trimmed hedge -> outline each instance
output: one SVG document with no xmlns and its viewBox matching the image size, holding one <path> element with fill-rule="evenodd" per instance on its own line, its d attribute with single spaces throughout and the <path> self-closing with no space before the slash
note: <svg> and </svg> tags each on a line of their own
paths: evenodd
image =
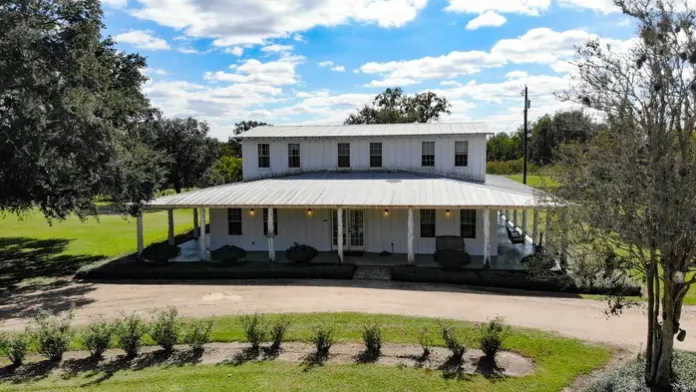
<svg viewBox="0 0 696 392">
<path fill-rule="evenodd" d="M 157 263 L 168 263 L 170 260 L 179 256 L 181 252 L 181 250 L 178 246 L 174 245 L 170 245 L 166 242 L 161 242 L 152 244 L 145 248 L 142 255 L 143 258 Z"/>
<path fill-rule="evenodd" d="M 302 244 L 294 243 L 294 245 L 288 248 L 285 253 L 286 258 L 297 263 L 304 264 L 308 263 L 318 255 L 317 249 L 311 246 Z"/>
<path fill-rule="evenodd" d="M 236 246 L 226 245 L 222 247 L 211 252 L 211 259 L 225 263 L 235 263 L 247 256 L 247 252 L 243 249 Z"/>
<path fill-rule="evenodd" d="M 100 267 L 78 272 L 77 278 L 88 280 L 117 280 L 122 279 L 155 280 L 226 279 L 352 279 L 354 274 L 355 266 L 346 264 L 311 264 L 307 265 L 295 264 L 258 262 L 229 264 L 203 263 L 171 263 L 164 265 L 157 265 L 131 262 L 114 264 L 106 264 Z"/>
<path fill-rule="evenodd" d="M 578 287 L 572 279 L 566 275 L 561 275 L 545 278 L 532 277 L 527 271 L 496 270 L 490 269 L 468 269 L 457 271 L 447 271 L 437 268 L 406 266 L 397 266 L 392 269 L 392 280 L 397 281 L 456 284 L 461 285 L 480 286 L 541 291 L 590 294 L 616 294 L 620 292 L 624 295 L 631 296 L 638 296 L 642 293 L 640 286 L 626 286 L 619 288 L 612 288 L 596 287 L 592 288 Z"/>
<path fill-rule="evenodd" d="M 471 256 L 467 253 L 465 249 L 440 249 L 435 252 L 433 256 L 435 262 L 441 266 L 444 270 L 453 271 L 460 270 L 471 264 Z"/>
</svg>

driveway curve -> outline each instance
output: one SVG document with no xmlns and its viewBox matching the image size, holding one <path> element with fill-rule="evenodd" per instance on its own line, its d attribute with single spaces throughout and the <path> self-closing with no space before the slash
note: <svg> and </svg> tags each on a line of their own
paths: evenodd
<svg viewBox="0 0 696 392">
<path fill-rule="evenodd" d="M 0 299 L 0 325 L 5 329 L 22 329 L 36 308 L 65 309 L 75 305 L 76 324 L 84 324 L 98 316 L 113 318 L 124 312 L 137 312 L 148 315 L 158 308 L 175 305 L 185 317 L 201 317 L 252 313 L 309 312 L 354 312 L 390 314 L 483 321 L 502 315 L 508 324 L 553 332 L 570 337 L 636 349 L 642 345 L 646 334 L 646 319 L 642 308 L 627 309 L 620 317 L 606 315 L 607 306 L 604 302 L 571 298 L 510 294 L 500 294 L 462 289 L 451 286 L 370 281 L 315 281 L 240 282 L 236 281 L 181 282 L 162 284 L 73 284 L 48 290 L 15 294 Z M 686 342 L 677 342 L 676 348 L 696 351 L 696 308 L 685 308 L 681 324 L 688 332 Z"/>
</svg>

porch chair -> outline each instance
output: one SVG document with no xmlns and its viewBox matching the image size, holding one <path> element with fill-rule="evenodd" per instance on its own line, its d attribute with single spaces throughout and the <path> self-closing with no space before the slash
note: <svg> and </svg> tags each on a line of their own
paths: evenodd
<svg viewBox="0 0 696 392">
<path fill-rule="evenodd" d="M 508 237 L 512 244 L 524 244 L 525 242 L 525 235 L 516 229 L 512 229 L 508 226 L 506 224 L 506 228 Z"/>
</svg>

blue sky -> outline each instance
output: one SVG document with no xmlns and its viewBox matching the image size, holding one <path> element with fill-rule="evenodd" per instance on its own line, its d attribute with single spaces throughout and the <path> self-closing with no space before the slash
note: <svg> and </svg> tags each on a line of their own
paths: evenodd
<svg viewBox="0 0 696 392">
<path fill-rule="evenodd" d="M 567 87 L 571 78 L 574 48 L 590 38 L 598 37 L 615 45 L 624 45 L 634 34 L 632 23 L 613 7 L 610 0 L 103 0 L 107 33 L 115 37 L 121 49 L 140 53 L 148 58 L 146 94 L 167 116 L 192 116 L 209 122 L 214 137 L 226 141 L 236 122 L 243 120 L 264 121 L 275 124 L 340 124 L 348 113 L 388 87 L 401 86 L 408 94 L 430 90 L 445 96 L 453 103 L 452 114 L 443 118 L 446 122 L 485 121 L 493 131 L 512 131 L 521 124 L 523 103 L 518 94 L 527 83 L 532 101 L 531 119 L 571 106 L 555 100 L 554 93 Z"/>
</svg>

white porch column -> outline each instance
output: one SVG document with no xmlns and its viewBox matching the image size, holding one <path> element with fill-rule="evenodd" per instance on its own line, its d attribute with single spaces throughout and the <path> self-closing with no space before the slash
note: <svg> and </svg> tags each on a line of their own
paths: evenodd
<svg viewBox="0 0 696 392">
<path fill-rule="evenodd" d="M 408 226 L 407 249 L 408 253 L 407 258 L 409 264 L 415 264 L 415 256 L 413 243 L 414 241 L 414 216 L 413 209 L 409 207 L 408 212 Z"/>
<path fill-rule="evenodd" d="M 168 209 L 168 244 L 171 245 L 175 245 L 174 226 L 174 218 L 173 209 Z"/>
<path fill-rule="evenodd" d="M 138 257 L 142 256 L 144 249 L 144 240 L 143 219 L 142 212 L 137 215 L 137 241 Z"/>
<path fill-rule="evenodd" d="M 193 212 L 194 229 L 193 234 L 195 239 L 198 239 L 200 236 L 199 224 L 198 209 L 194 207 Z"/>
<path fill-rule="evenodd" d="M 551 239 L 551 229 L 552 213 L 552 209 L 547 209 L 546 212 L 546 221 L 545 225 L 546 227 L 545 240 L 545 244 L 549 244 L 549 243 Z"/>
<path fill-rule="evenodd" d="M 519 210 L 515 209 L 513 211 L 513 223 L 516 228 L 518 227 L 518 211 Z"/>
<path fill-rule="evenodd" d="M 199 232 L 200 232 L 199 241 L 200 257 L 202 261 L 206 261 L 210 259 L 209 258 L 207 247 L 207 243 L 206 236 L 207 238 L 206 227 L 206 208 L 200 208 L 198 212 L 199 217 L 200 221 L 200 225 Z"/>
<path fill-rule="evenodd" d="M 343 263 L 344 259 L 343 252 L 343 235 L 344 237 L 343 228 L 343 209 L 340 207 L 337 211 L 337 241 L 338 251 L 339 263 Z"/>
<path fill-rule="evenodd" d="M 511 217 L 510 215 L 510 211 L 511 210 L 507 209 L 504 211 L 505 217 L 505 222 L 504 222 L 506 225 L 508 221 L 509 222 Z"/>
<path fill-rule="evenodd" d="M 274 208 L 268 208 L 267 221 L 268 242 L 269 260 L 272 261 L 276 261 L 274 245 Z"/>
<path fill-rule="evenodd" d="M 522 232 L 526 237 L 527 229 L 527 215 L 528 217 L 527 211 L 528 210 L 524 209 L 522 211 Z"/>
<path fill-rule="evenodd" d="M 484 267 L 490 267 L 490 219 L 491 211 L 487 209 L 483 211 L 483 220 L 484 242 L 484 252 L 483 256 L 484 260 Z"/>
<path fill-rule="evenodd" d="M 533 214 L 533 229 L 532 233 L 533 245 L 538 245 L 538 223 L 539 213 L 538 209 L 534 209 Z"/>
</svg>

